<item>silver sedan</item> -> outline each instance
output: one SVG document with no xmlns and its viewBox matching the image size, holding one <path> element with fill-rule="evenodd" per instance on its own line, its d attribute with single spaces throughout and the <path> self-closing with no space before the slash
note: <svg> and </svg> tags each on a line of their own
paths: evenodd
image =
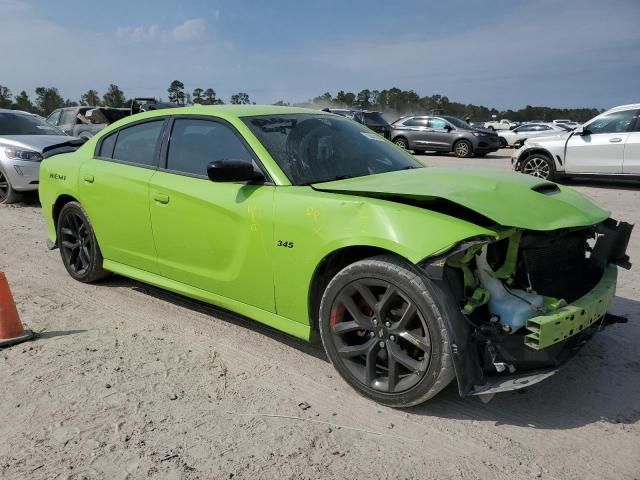
<svg viewBox="0 0 640 480">
<path fill-rule="evenodd" d="M 566 133 L 567 129 L 558 125 L 542 123 L 533 123 L 531 124 L 524 124 L 512 130 L 504 130 L 498 132 L 501 148 L 512 146 L 520 147 L 526 139 L 538 137 L 560 135 L 558 134 Z"/>
<path fill-rule="evenodd" d="M 30 191 L 37 190 L 38 186 L 40 162 L 43 158 L 43 152 L 49 147 L 65 143 L 73 138 L 47 123 L 42 117 L 23 111 L 0 109 L 0 204 L 15 203 L 20 197 L 20 193 Z"/>
</svg>

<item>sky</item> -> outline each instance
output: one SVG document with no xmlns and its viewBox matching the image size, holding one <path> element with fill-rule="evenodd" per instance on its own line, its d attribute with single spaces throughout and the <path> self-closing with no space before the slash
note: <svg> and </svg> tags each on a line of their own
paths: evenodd
<svg viewBox="0 0 640 480">
<path fill-rule="evenodd" d="M 173 79 L 182 80 L 188 93 L 195 88 L 213 88 L 223 100 L 242 90 L 258 103 L 301 102 L 327 92 L 371 90 L 395 87 L 414 90 L 421 95 L 445 94 L 450 100 L 505 109 L 533 106 L 605 108 L 640 101 L 640 0 L 445 0 L 405 0 L 398 2 L 371 0 L 192 0 L 175 1 L 107 0 L 0 0 L 0 84 L 9 87 L 15 94 L 24 89 L 32 96 L 36 86 L 57 87 L 64 97 L 76 100 L 90 87 L 102 94 L 111 82 L 120 86 L 128 97 L 143 96 L 167 97 L 167 88 Z"/>
</svg>

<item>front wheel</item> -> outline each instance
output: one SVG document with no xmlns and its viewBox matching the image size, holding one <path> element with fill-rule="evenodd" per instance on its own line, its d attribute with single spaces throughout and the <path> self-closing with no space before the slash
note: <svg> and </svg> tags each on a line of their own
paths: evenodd
<svg viewBox="0 0 640 480">
<path fill-rule="evenodd" d="M 473 152 L 472 146 L 470 142 L 466 140 L 459 140 L 454 144 L 453 149 L 456 156 L 460 158 L 466 158 L 471 156 Z"/>
<path fill-rule="evenodd" d="M 520 169 L 525 174 L 547 180 L 554 180 L 555 176 L 555 168 L 550 158 L 541 154 L 533 154 L 524 161 Z"/>
<path fill-rule="evenodd" d="M 20 194 L 14 190 L 7 176 L 0 167 L 0 204 L 11 204 L 17 202 L 20 198 Z"/>
<path fill-rule="evenodd" d="M 61 210 L 57 224 L 57 238 L 63 263 L 70 276 L 79 281 L 89 283 L 109 276 L 109 273 L 102 268 L 103 258 L 96 238 L 87 214 L 78 202 L 68 202 Z"/>
<path fill-rule="evenodd" d="M 406 407 L 422 403 L 440 392 L 455 376 L 450 354 L 449 338 L 444 323 L 443 312 L 435 300 L 435 295 L 428 279 L 416 273 L 410 265 L 392 255 L 380 255 L 348 265 L 332 279 L 324 293 L 320 308 L 320 331 L 323 344 L 329 358 L 340 375 L 361 394 L 379 403 L 393 407 Z"/>
</svg>

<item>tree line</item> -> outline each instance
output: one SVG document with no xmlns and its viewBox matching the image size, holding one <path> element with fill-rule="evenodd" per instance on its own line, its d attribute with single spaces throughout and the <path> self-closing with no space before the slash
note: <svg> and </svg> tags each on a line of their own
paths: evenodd
<svg viewBox="0 0 640 480">
<path fill-rule="evenodd" d="M 566 118 L 583 123 L 602 111 L 595 108 L 554 108 L 528 105 L 518 110 L 500 110 L 481 105 L 467 104 L 452 101 L 446 96 L 441 95 L 421 96 L 413 90 L 403 90 L 395 88 L 380 90 L 364 89 L 357 93 L 340 90 L 334 95 L 328 92 L 307 101 L 292 105 L 324 109 L 325 107 L 378 110 L 393 116 L 412 114 L 430 114 L 434 113 L 455 116 L 461 118 L 469 117 L 474 121 L 483 121 L 491 119 L 494 115 L 499 118 L 507 118 L 513 121 L 539 120 L 544 121 L 560 118 Z M 0 108 L 8 108 L 27 111 L 45 116 L 57 108 L 83 105 L 121 108 L 130 106 L 131 99 L 127 99 L 123 90 L 117 84 L 110 84 L 105 93 L 101 96 L 96 90 L 91 89 L 81 95 L 78 101 L 63 98 L 56 87 L 36 87 L 33 100 L 24 89 L 15 97 L 8 87 L 0 85 Z M 196 88 L 191 91 L 186 91 L 184 83 L 178 80 L 173 80 L 167 90 L 169 102 L 185 105 L 199 104 L 208 105 L 218 105 L 226 103 L 216 93 L 213 88 Z M 230 97 L 229 104 L 255 104 L 246 92 L 238 92 Z M 291 105 L 286 100 L 280 100 L 273 105 Z"/>
</svg>

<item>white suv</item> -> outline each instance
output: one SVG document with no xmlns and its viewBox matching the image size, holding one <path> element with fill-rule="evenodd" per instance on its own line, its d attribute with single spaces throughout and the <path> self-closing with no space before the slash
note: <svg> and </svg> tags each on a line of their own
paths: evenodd
<svg viewBox="0 0 640 480">
<path fill-rule="evenodd" d="M 640 177 L 640 103 L 616 107 L 601 114 L 571 132 L 549 137 L 541 137 L 526 141 L 522 148 L 516 151 L 511 160 L 516 171 L 546 179 L 553 180 L 561 176 L 586 175 L 611 175 Z"/>
</svg>

